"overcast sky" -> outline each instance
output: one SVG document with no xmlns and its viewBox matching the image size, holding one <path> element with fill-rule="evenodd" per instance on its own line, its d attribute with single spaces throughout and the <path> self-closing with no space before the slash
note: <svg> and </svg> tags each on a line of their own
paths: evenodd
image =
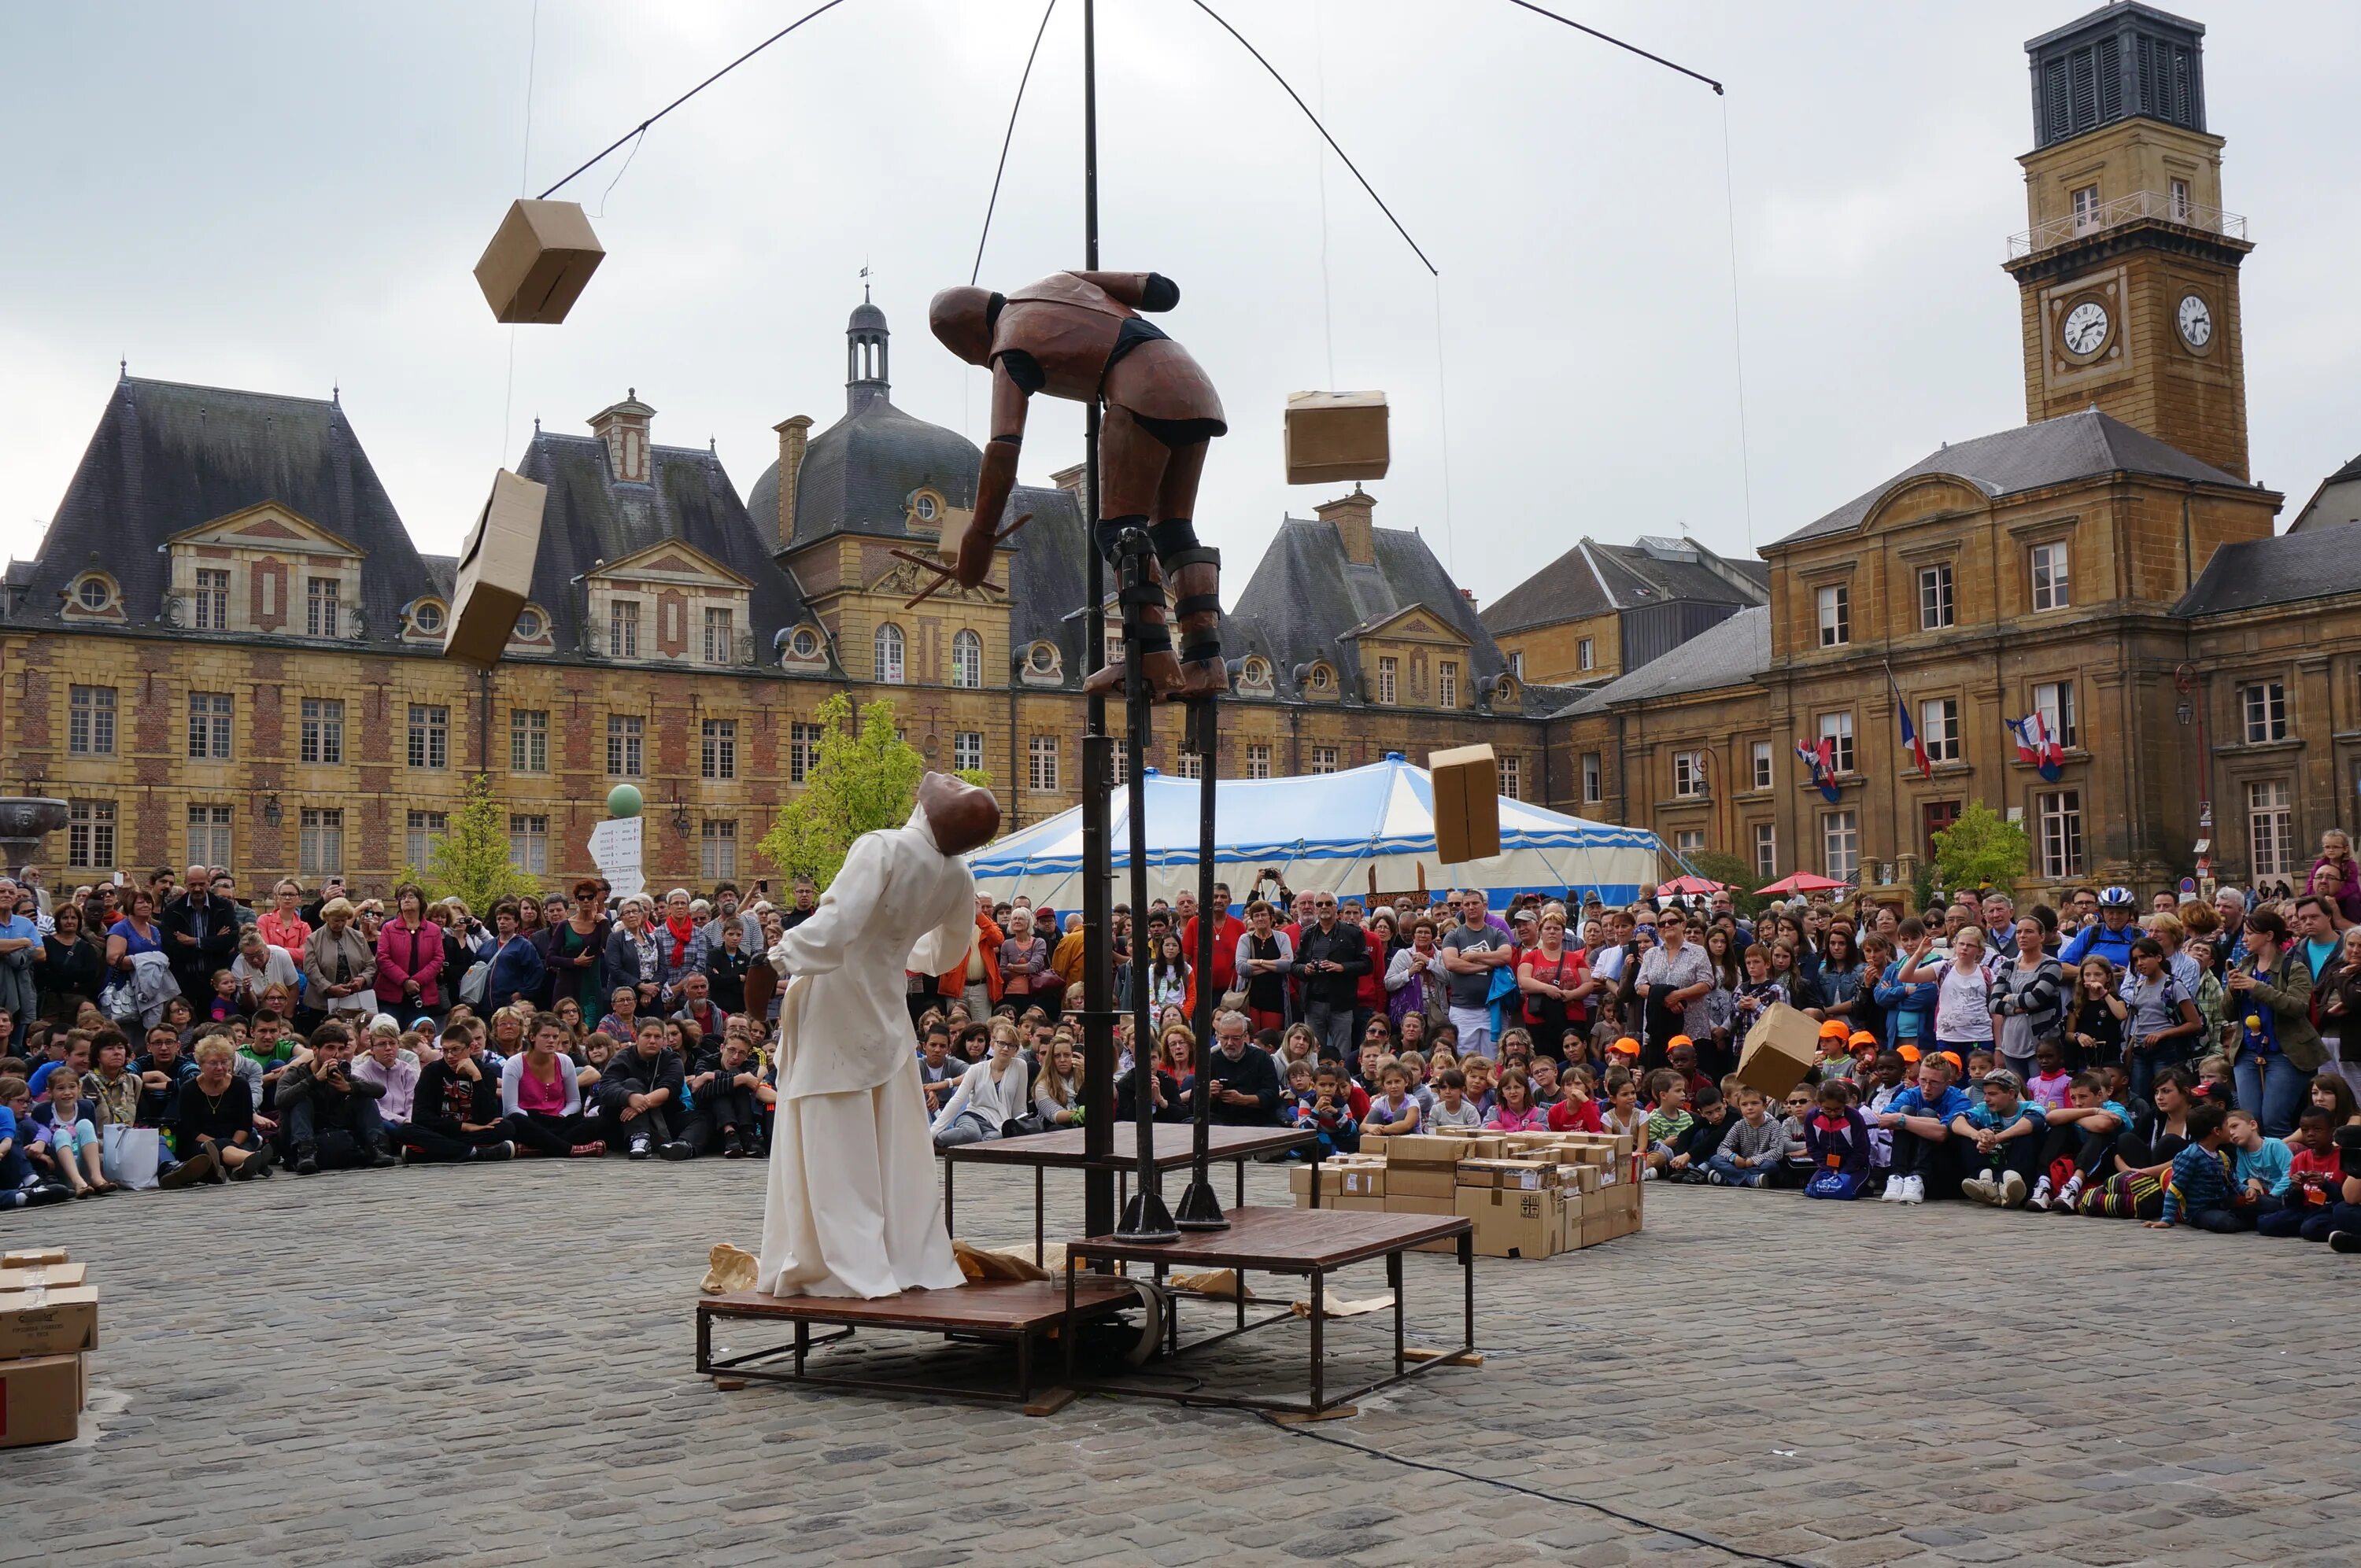
<svg viewBox="0 0 2361 1568">
<path fill-rule="evenodd" d="M 1166 324 L 1210 368 L 1233 425 L 1208 465 L 1199 526 L 1229 554 L 1233 597 L 1278 522 L 1331 493 L 1284 486 L 1278 439 L 1285 394 L 1321 386 L 1384 389 L 1393 403 L 1393 473 L 1373 486 L 1380 524 L 1419 528 L 1487 602 L 1578 539 L 1680 531 L 1737 554 L 1804 524 L 1938 446 L 2023 422 L 2016 291 L 1997 263 L 2026 217 L 2017 157 L 2031 144 L 2025 39 L 2081 13 L 2075 3 L 1714 5 L 1562 0 L 1568 13 L 1726 81 L 1729 97 L 1498 0 L 1213 0 L 1294 82 L 1441 269 L 1440 290 L 1334 159 L 1315 133 L 1246 54 L 1187 0 L 1100 0 L 1103 261 L 1174 276 L 1185 297 Z M 566 433 L 636 386 L 664 443 L 718 447 L 741 496 L 774 455 L 777 420 L 842 411 L 843 323 L 867 265 L 892 323 L 895 401 L 917 415 L 981 435 L 983 388 L 925 332 L 928 296 L 968 277 L 1001 135 L 1040 0 L 847 0 L 656 126 L 609 191 L 620 153 L 565 192 L 591 208 L 609 257 L 565 326 L 511 329 L 492 322 L 470 270 L 521 180 L 537 191 L 810 3 L 631 5 L 568 0 L 530 0 L 7 8 L 0 104 L 15 155 L 0 252 L 0 549 L 29 554 L 92 433 L 116 373 L 320 397 L 339 381 L 348 416 L 422 549 L 453 553 L 500 463 L 516 461 L 536 415 Z M 2209 125 L 2225 137 L 2224 203 L 2252 222 L 2244 286 L 2254 471 L 2298 507 L 2324 473 L 2361 450 L 2350 61 L 2361 56 L 2361 5 L 2215 3 L 2204 7 Z M 1060 0 L 1016 133 L 983 280 L 1006 289 L 1081 259 L 1080 0 Z M 1028 481 L 1080 457 L 1080 408 L 1049 403 L 1025 452 Z M 1741 444 L 1730 226 L 1734 205 L 1748 439 Z"/>
</svg>

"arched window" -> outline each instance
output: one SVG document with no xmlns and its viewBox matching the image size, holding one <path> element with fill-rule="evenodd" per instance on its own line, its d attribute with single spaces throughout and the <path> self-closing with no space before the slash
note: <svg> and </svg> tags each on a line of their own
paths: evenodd
<svg viewBox="0 0 2361 1568">
<path fill-rule="evenodd" d="M 978 688 L 982 685 L 983 653 L 980 636 L 972 630 L 962 630 L 954 635 L 951 647 L 951 683 L 955 687 Z"/>
<path fill-rule="evenodd" d="M 889 622 L 880 626 L 875 634 L 875 679 L 882 684 L 905 684 L 905 637 L 898 626 Z"/>
</svg>

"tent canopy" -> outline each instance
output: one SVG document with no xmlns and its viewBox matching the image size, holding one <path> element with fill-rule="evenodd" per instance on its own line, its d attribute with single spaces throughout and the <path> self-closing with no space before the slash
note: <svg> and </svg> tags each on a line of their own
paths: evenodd
<svg viewBox="0 0 2361 1568">
<path fill-rule="evenodd" d="M 1653 832 L 1569 817 L 1505 797 L 1499 800 L 1502 853 L 1482 861 L 1446 865 L 1437 854 L 1430 774 L 1393 753 L 1378 762 L 1333 774 L 1216 782 L 1215 874 L 1240 895 L 1264 867 L 1276 868 L 1290 889 L 1366 894 L 1371 881 L 1384 893 L 1466 886 L 1483 890 L 1496 905 L 1519 893 L 1598 894 L 1609 905 L 1627 903 L 1655 888 L 1667 856 Z M 1082 810 L 1077 806 L 1004 838 L 970 857 L 980 891 L 1003 898 L 1024 894 L 1059 909 L 1082 905 Z M 1149 770 L 1144 779 L 1149 895 L 1170 898 L 1196 883 L 1202 784 Z M 1128 898 L 1129 798 L 1118 788 L 1112 803 L 1111 836 L 1117 902 Z"/>
</svg>

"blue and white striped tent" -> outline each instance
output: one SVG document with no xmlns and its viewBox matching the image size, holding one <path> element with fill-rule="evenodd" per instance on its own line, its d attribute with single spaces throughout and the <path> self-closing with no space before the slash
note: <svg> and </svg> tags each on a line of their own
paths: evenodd
<svg viewBox="0 0 2361 1568">
<path fill-rule="evenodd" d="M 1217 782 L 1217 875 L 1241 893 L 1262 867 L 1277 867 L 1290 889 L 1366 894 L 1373 867 L 1377 888 L 1389 894 L 1425 887 L 1477 886 L 1498 905 L 1518 892 L 1598 894 L 1611 905 L 1653 892 L 1671 856 L 1650 831 L 1585 820 L 1501 797 L 1501 855 L 1449 866 L 1436 853 L 1430 774 L 1392 753 L 1379 762 L 1333 774 Z M 1082 905 L 1082 810 L 1078 806 L 1006 836 L 970 857 L 980 890 L 1000 898 L 1028 894 L 1037 904 L 1062 909 Z M 1149 896 L 1173 897 L 1197 882 L 1201 784 L 1149 771 L 1145 779 Z M 1114 795 L 1111 834 L 1117 902 L 1128 898 L 1128 798 L 1120 788 Z"/>
</svg>

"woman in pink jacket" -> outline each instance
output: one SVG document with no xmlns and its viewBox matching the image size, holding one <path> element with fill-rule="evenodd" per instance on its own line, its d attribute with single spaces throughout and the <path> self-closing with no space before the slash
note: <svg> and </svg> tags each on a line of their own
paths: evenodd
<svg viewBox="0 0 2361 1568">
<path fill-rule="evenodd" d="M 416 884 L 403 884 L 395 892 L 396 914 L 380 927 L 377 947 L 376 992 L 383 1007 L 401 1021 L 423 1014 L 439 1021 L 446 1011 L 438 988 L 444 963 L 444 933 L 439 926 L 424 918 L 424 897 Z"/>
<path fill-rule="evenodd" d="M 267 943 L 283 948 L 300 970 L 313 927 L 301 916 L 302 888 L 293 878 L 283 878 L 274 887 L 274 907 L 261 914 L 256 925 Z"/>
</svg>

